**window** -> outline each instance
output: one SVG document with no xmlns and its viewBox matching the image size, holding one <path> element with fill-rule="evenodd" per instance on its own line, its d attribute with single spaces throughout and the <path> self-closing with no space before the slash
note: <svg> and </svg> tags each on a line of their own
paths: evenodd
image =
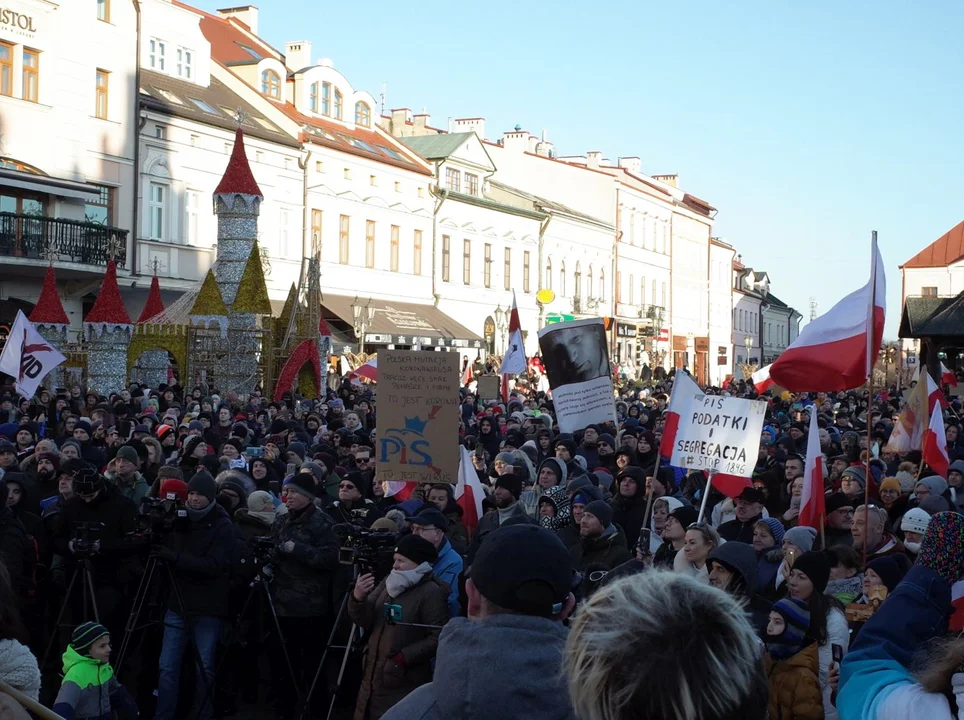
<svg viewBox="0 0 964 720">
<path fill-rule="evenodd" d="M 487 289 L 491 287 L 491 266 L 492 262 L 491 251 L 491 244 L 484 244 L 484 285 Z M 467 278 L 464 283 L 468 284 L 469 280 Z"/>
<path fill-rule="evenodd" d="M 479 179 L 477 175 L 468 173 L 466 173 L 465 176 L 466 193 L 473 196 L 478 196 L 478 183 Z"/>
<path fill-rule="evenodd" d="M 394 185 L 394 191 L 399 194 L 402 190 L 401 189 L 401 182 L 395 180 Z"/>
<path fill-rule="evenodd" d="M 349 264 L 349 216 L 341 215 L 339 221 L 339 264 Z"/>
<path fill-rule="evenodd" d="M 463 239 L 463 282 L 466 286 L 470 284 L 471 261 L 471 241 L 468 239 Z"/>
<path fill-rule="evenodd" d="M 311 251 L 313 256 L 319 250 L 321 245 L 322 225 L 322 210 L 318 209 L 311 209 Z"/>
<path fill-rule="evenodd" d="M 631 273 L 629 276 L 628 291 L 628 302 L 631 306 L 634 302 L 634 277 Z"/>
<path fill-rule="evenodd" d="M 545 279 L 545 288 L 552 290 L 552 265 L 551 258 L 548 258 L 546 262 Z"/>
<path fill-rule="evenodd" d="M 425 194 L 425 189 L 422 185 L 417 188 L 417 196 L 420 198 L 424 198 Z"/>
<path fill-rule="evenodd" d="M 357 102 L 355 106 L 355 124 L 370 128 L 371 120 L 371 110 L 367 103 L 361 102 Z"/>
<path fill-rule="evenodd" d="M 7 96 L 12 96 L 13 92 L 13 46 L 7 43 L 0 42 L 0 94 Z"/>
<path fill-rule="evenodd" d="M 451 168 L 446 168 L 446 186 L 448 190 L 455 192 L 460 192 L 460 173 L 458 170 Z"/>
<path fill-rule="evenodd" d="M 577 261 L 574 277 L 574 282 L 573 295 L 578 300 L 582 297 L 582 280 L 581 263 Z"/>
<path fill-rule="evenodd" d="M 190 146 L 195 147 L 198 145 L 199 136 L 196 134 L 191 134 L 190 137 Z"/>
<path fill-rule="evenodd" d="M 149 56 L 148 63 L 151 68 L 163 72 L 165 68 L 166 43 L 152 37 L 149 41 Z"/>
<path fill-rule="evenodd" d="M 323 173 L 325 172 L 324 167 L 324 162 L 319 160 L 320 161 L 316 161 L 315 169 L 316 173 Z"/>
<path fill-rule="evenodd" d="M 201 192 L 194 190 L 187 190 L 185 199 L 187 242 L 191 245 L 197 245 L 200 241 L 200 220 Z"/>
<path fill-rule="evenodd" d="M 605 301 L 605 280 L 604 271 L 600 268 L 599 279 L 599 297 L 600 301 Z"/>
<path fill-rule="evenodd" d="M 343 97 L 341 91 L 335 88 L 334 93 L 334 104 L 333 117 L 338 120 L 343 120 Z"/>
<path fill-rule="evenodd" d="M 657 296 L 656 293 L 656 281 L 657 280 L 653 279 L 651 285 L 652 304 L 656 305 Z M 645 288 L 643 288 L 643 297 L 641 297 L 641 302 L 645 302 Z"/>
<path fill-rule="evenodd" d="M 666 294 L 667 290 L 666 282 L 662 282 L 661 287 L 661 307 L 666 308 L 666 304 L 667 296 Z"/>
<path fill-rule="evenodd" d="M 106 186 L 94 186 L 100 194 L 96 200 L 88 200 L 85 204 L 85 221 L 99 224 L 107 226 L 111 225 L 113 220 L 113 195 L 114 189 Z"/>
<path fill-rule="evenodd" d="M 24 100 L 32 102 L 39 102 L 39 52 L 28 48 L 24 48 L 23 53 L 23 62 L 22 77 L 23 85 L 22 96 Z"/>
<path fill-rule="evenodd" d="M 508 291 L 512 289 L 511 280 L 511 249 L 507 247 L 504 251 L 504 289 Z"/>
<path fill-rule="evenodd" d="M 566 275 L 565 264 L 563 260 L 561 263 L 559 283 L 559 296 L 566 296 Z"/>
<path fill-rule="evenodd" d="M 443 235 L 442 240 L 442 279 L 445 283 L 450 281 L 450 237 L 447 235 Z"/>
<path fill-rule="evenodd" d="M 925 297 L 936 297 L 938 293 L 937 292 L 937 286 L 931 286 L 927 287 L 921 287 L 921 295 Z"/>
<path fill-rule="evenodd" d="M 422 263 L 422 230 L 414 230 L 414 237 L 413 260 L 414 265 L 413 272 L 416 275 L 421 275 Z M 447 270 L 446 273 L 446 277 L 442 279 L 447 280 Z"/>
<path fill-rule="evenodd" d="M 110 22 L 110 0 L 97 0 L 97 19 L 104 22 Z"/>
<path fill-rule="evenodd" d="M 343 171 L 343 178 L 347 180 L 350 180 L 352 176 L 351 175 L 351 169 L 347 167 L 345 167 Z"/>
<path fill-rule="evenodd" d="M 273 99 L 280 100 L 281 96 L 281 83 L 279 74 L 275 71 L 270 69 L 262 72 L 262 93 L 266 96 Z"/>
<path fill-rule="evenodd" d="M 220 115 L 215 108 L 205 101 L 200 99 L 194 98 L 189 98 L 199 109 L 208 114 L 220 117 Z"/>
<path fill-rule="evenodd" d="M 393 272 L 398 272 L 399 266 L 399 242 L 400 228 L 396 225 L 391 225 L 391 232 L 390 259 L 390 270 Z"/>
<path fill-rule="evenodd" d="M 524 251 L 523 258 L 523 290 L 526 294 L 530 292 L 530 251 Z"/>
<path fill-rule="evenodd" d="M 178 47 L 177 50 L 177 75 L 182 78 L 190 80 L 193 74 L 193 52 L 187 49 Z"/>
<path fill-rule="evenodd" d="M 377 176 L 375 175 L 370 175 L 370 186 L 375 187 L 377 186 Z"/>
<path fill-rule="evenodd" d="M 289 253 L 289 239 L 290 213 L 287 208 L 281 208 L 279 214 L 279 252 L 282 257 L 287 257 Z"/>
<path fill-rule="evenodd" d="M 95 114 L 97 118 L 107 119 L 108 115 L 109 85 L 109 72 L 99 69 L 96 72 L 95 106 Z"/>
<path fill-rule="evenodd" d="M 646 293 L 647 287 L 646 282 L 646 278 L 645 276 L 641 279 L 640 290 L 640 303 L 645 304 Z"/>
<path fill-rule="evenodd" d="M 149 200 L 150 239 L 161 241 L 165 239 L 164 235 L 166 230 L 164 218 L 165 213 L 166 193 L 167 189 L 166 186 L 156 183 L 150 183 Z"/>
<path fill-rule="evenodd" d="M 318 82 L 316 82 L 310 85 L 309 102 L 309 107 L 311 111 L 316 113 L 318 112 L 319 92 Z"/>
<path fill-rule="evenodd" d="M 587 298 L 592 299 L 593 297 L 593 269 L 590 264 L 589 269 L 587 276 Z"/>
<path fill-rule="evenodd" d="M 366 268 L 374 268 L 375 262 L 375 221 L 368 220 L 366 223 Z"/>
<path fill-rule="evenodd" d="M 330 110 L 331 86 L 327 81 L 322 84 L 322 96 L 321 111 L 323 115 L 330 116 Z"/>
<path fill-rule="evenodd" d="M 166 131 L 166 126 L 159 124 L 155 124 L 154 129 L 155 138 L 164 140 L 167 136 Z"/>
</svg>

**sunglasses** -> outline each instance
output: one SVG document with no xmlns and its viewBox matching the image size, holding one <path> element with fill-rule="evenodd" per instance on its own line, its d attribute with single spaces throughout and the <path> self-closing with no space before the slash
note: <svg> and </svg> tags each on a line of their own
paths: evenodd
<svg viewBox="0 0 964 720">
<path fill-rule="evenodd" d="M 347 483 L 342 483 L 339 485 L 339 489 L 357 489 L 353 484 Z"/>
</svg>

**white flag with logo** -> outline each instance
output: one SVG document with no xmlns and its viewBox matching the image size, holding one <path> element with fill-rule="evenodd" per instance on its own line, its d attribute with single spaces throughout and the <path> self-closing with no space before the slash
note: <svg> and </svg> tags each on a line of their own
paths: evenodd
<svg viewBox="0 0 964 720">
<path fill-rule="evenodd" d="M 514 290 L 513 291 L 513 299 L 509 319 L 507 344 L 500 368 L 499 373 L 503 375 L 514 374 L 525 374 L 527 370 L 527 360 L 525 355 L 524 340 L 521 329 L 521 325 Z"/>
<path fill-rule="evenodd" d="M 0 371 L 14 377 L 16 391 L 26 398 L 32 398 L 43 379 L 49 372 L 67 359 L 37 331 L 22 312 L 19 311 L 0 358 Z"/>
</svg>

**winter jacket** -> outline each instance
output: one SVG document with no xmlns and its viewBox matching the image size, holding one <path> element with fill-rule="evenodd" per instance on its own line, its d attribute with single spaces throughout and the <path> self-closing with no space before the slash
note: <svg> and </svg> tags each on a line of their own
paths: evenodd
<svg viewBox="0 0 964 720">
<path fill-rule="evenodd" d="M 765 666 L 769 684 L 768 720 L 823 720 L 824 712 L 818 676 L 817 646 L 813 643 L 789 658 L 775 661 L 768 654 L 765 659 Z"/>
<path fill-rule="evenodd" d="M 726 522 L 719 526 L 718 531 L 720 537 L 727 542 L 735 541 L 752 545 L 754 528 L 757 522 L 763 518 L 762 514 L 743 522 L 737 519 Z"/>
<path fill-rule="evenodd" d="M 27 541 L 25 528 L 22 522 L 16 518 L 12 510 L 8 507 L 0 508 L 0 559 L 8 570 L 15 595 L 19 596 L 23 582 L 24 566 L 24 554 Z"/>
<path fill-rule="evenodd" d="M 618 524 L 623 530 L 626 536 L 627 546 L 631 548 L 635 547 L 646 518 L 647 498 L 645 484 L 645 475 L 637 468 L 628 468 L 620 473 L 618 477 L 624 476 L 632 476 L 636 481 L 636 494 L 631 497 L 624 497 L 619 494 L 618 487 L 614 487 L 615 494 L 611 503 L 613 510 L 613 523 Z"/>
<path fill-rule="evenodd" d="M 929 567 L 918 565 L 912 568 L 875 614 L 866 623 L 842 663 L 837 703 L 840 720 L 897 720 L 901 718 L 925 718 L 929 720 L 956 720 L 946 697 L 939 693 L 927 693 L 916 681 L 910 670 L 912 659 L 917 650 L 935 636 L 945 632 L 951 607 L 951 587 Z M 959 707 L 964 707 L 964 676 L 955 672 L 952 683 Z"/>
<path fill-rule="evenodd" d="M 758 579 L 756 591 L 765 592 L 768 587 L 772 585 L 780 566 L 784 559 L 782 548 L 778 547 L 764 549 L 764 550 L 758 553 L 757 575 Z"/>
<path fill-rule="evenodd" d="M 836 546 L 840 546 L 853 547 L 853 537 L 851 531 L 836 528 L 826 527 L 824 530 L 826 541 L 826 548 L 830 548 Z M 816 546 L 819 542 L 819 534 L 814 545 Z"/>
<path fill-rule="evenodd" d="M 416 689 L 383 716 L 383 720 L 501 720 L 576 720 L 571 706 L 566 680 L 559 669 L 568 630 L 560 623 L 547 618 L 512 614 L 499 614 L 477 621 L 460 618 L 450 620 L 441 633 L 436 660 L 436 672 L 433 681 Z"/>
<path fill-rule="evenodd" d="M 850 629 L 845 616 L 841 610 L 833 607 L 827 615 L 827 642 L 818 647 L 819 669 L 819 675 L 823 697 L 824 708 L 827 720 L 835 720 L 838 716 L 835 708 L 831 701 L 831 690 L 828 683 L 830 665 L 833 661 L 832 656 L 832 644 L 840 645 L 845 656 L 848 651 L 850 639 Z"/>
<path fill-rule="evenodd" d="M 549 503 L 555 508 L 555 516 L 539 516 L 539 521 L 542 526 L 553 531 L 557 531 L 571 524 L 571 505 L 568 493 L 563 485 L 558 485 L 544 490 L 540 498 L 540 504 Z"/>
<path fill-rule="evenodd" d="M 34 700 L 38 700 L 41 683 L 41 676 L 37 660 L 28 647 L 13 639 L 0 640 L 0 679 Z"/>
<path fill-rule="evenodd" d="M 314 505 L 309 505 L 299 513 L 289 512 L 277 518 L 273 526 L 273 534 L 279 545 L 291 540 L 295 543 L 293 552 L 280 554 L 280 559 L 275 570 L 275 579 L 271 586 L 278 614 L 283 616 L 314 617 L 327 615 L 331 609 L 331 587 L 334 571 L 338 569 L 339 542 L 333 528 L 334 524 L 330 517 Z"/>
<path fill-rule="evenodd" d="M 438 580 L 446 585 L 448 589 L 447 602 L 450 617 L 457 617 L 460 613 L 459 590 L 459 578 L 463 569 L 463 559 L 455 550 L 446 538 L 438 551 L 438 558 L 433 565 L 433 574 Z"/>
<path fill-rule="evenodd" d="M 138 713 L 137 707 L 129 693 L 117 680 L 110 665 L 77 653 L 69 644 L 63 656 L 64 679 L 52 709 L 67 720 L 109 720 L 115 710 L 120 718 L 136 718 Z"/>
<path fill-rule="evenodd" d="M 363 629 L 368 637 L 365 653 L 362 682 L 357 699 L 354 720 L 366 720 L 379 718 L 414 689 L 431 681 L 432 677 L 431 662 L 437 650 L 440 630 L 386 623 L 382 608 L 387 604 L 401 606 L 401 623 L 413 623 L 444 626 L 449 619 L 449 612 L 446 607 L 447 590 L 442 582 L 430 574 L 395 598 L 389 596 L 384 579 L 363 602 L 350 595 L 348 610 L 350 618 Z M 403 655 L 404 663 L 395 662 L 398 654 Z"/>
<path fill-rule="evenodd" d="M 471 565 L 480 546 L 486 535 L 495 530 L 502 524 L 500 512 L 496 511 L 485 514 L 479 521 L 469 547 L 468 556 L 468 564 Z M 508 516 L 516 522 L 523 522 L 536 524 L 537 521 L 527 515 L 521 503 L 517 502 L 512 508 Z"/>
<path fill-rule="evenodd" d="M 135 472 L 132 482 L 125 482 L 115 473 L 111 472 L 104 475 L 120 492 L 125 497 L 133 501 L 136 507 L 140 507 L 141 501 L 144 497 L 147 497 L 150 491 L 150 485 L 140 472 Z"/>
<path fill-rule="evenodd" d="M 234 522 L 245 541 L 250 542 L 254 537 L 266 536 L 270 535 L 273 521 L 270 522 L 254 514 L 247 508 L 239 508 L 234 514 L 233 518 Z"/>
<path fill-rule="evenodd" d="M 632 555 L 627 547 L 625 536 L 617 525 L 612 524 L 599 535 L 582 538 L 580 542 L 569 549 L 573 571 L 584 572 L 592 565 L 602 565 L 609 570 L 631 559 Z"/>
</svg>

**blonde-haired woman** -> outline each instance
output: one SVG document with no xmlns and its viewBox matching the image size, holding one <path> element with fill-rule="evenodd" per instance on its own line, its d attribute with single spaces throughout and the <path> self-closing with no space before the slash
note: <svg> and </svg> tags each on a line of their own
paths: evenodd
<svg viewBox="0 0 964 720">
<path fill-rule="evenodd" d="M 687 527 L 683 548 L 679 550 L 674 560 L 674 570 L 691 577 L 704 584 L 709 584 L 709 575 L 706 561 L 709 555 L 724 542 L 719 536 L 715 529 L 705 523 L 695 523 Z"/>
</svg>

